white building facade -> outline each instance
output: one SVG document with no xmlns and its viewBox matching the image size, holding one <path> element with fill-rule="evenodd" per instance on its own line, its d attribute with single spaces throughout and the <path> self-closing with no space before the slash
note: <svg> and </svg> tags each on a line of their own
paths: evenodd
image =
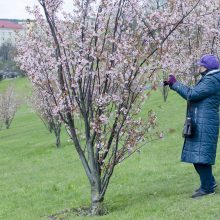
<svg viewBox="0 0 220 220">
<path fill-rule="evenodd" d="M 22 25 L 9 21 L 5 20 L 0 20 L 0 45 L 9 43 L 13 46 L 16 46 L 16 34 L 19 32 L 24 32 L 24 29 Z"/>
</svg>

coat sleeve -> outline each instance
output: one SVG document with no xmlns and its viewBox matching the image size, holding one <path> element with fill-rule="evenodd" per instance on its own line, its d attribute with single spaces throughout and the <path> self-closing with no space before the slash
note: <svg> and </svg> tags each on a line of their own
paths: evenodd
<svg viewBox="0 0 220 220">
<path fill-rule="evenodd" d="M 201 82 L 194 87 L 192 87 L 186 86 L 179 82 L 178 81 L 173 84 L 170 88 L 175 91 L 181 96 L 185 99 L 189 101 L 198 101 L 206 98 L 207 97 L 208 97 L 216 92 L 216 86 L 214 80 L 209 76 L 203 78 L 201 81 Z"/>
</svg>

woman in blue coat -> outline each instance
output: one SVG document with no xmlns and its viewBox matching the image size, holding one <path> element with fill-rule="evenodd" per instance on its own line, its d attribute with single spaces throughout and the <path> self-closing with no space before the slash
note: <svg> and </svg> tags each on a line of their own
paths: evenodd
<svg viewBox="0 0 220 220">
<path fill-rule="evenodd" d="M 214 194 L 217 186 L 215 179 L 212 173 L 212 165 L 215 165 L 216 152 L 219 130 L 219 115 L 220 93 L 220 64 L 218 58 L 213 55 L 204 55 L 197 64 L 198 64 L 200 73 L 202 77 L 194 87 L 188 87 L 177 81 L 173 75 L 169 75 L 169 80 L 164 82 L 164 85 L 169 85 L 171 89 L 175 91 L 186 100 L 189 102 L 189 108 L 188 115 L 191 119 L 192 127 L 192 134 L 190 137 L 186 137 L 184 142 L 181 159 L 184 162 L 193 163 L 196 170 L 200 177 L 201 185 L 191 197 L 195 198 L 207 195 Z"/>
</svg>

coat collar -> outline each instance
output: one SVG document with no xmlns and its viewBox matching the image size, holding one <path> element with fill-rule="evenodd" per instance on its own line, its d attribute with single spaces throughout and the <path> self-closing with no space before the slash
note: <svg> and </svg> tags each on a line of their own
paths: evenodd
<svg viewBox="0 0 220 220">
<path fill-rule="evenodd" d="M 220 72 L 220 69 L 216 69 L 216 70 L 209 71 L 208 73 L 203 76 L 202 77 L 195 85 L 198 85 L 204 77 L 209 75 L 213 75 Z"/>
<path fill-rule="evenodd" d="M 212 75 L 216 73 L 220 72 L 220 69 L 216 69 L 216 70 L 209 71 L 205 76 L 210 75 Z"/>
</svg>

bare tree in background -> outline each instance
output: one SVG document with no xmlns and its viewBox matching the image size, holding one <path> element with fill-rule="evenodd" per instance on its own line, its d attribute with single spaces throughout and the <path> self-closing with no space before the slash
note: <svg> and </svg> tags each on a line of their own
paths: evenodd
<svg viewBox="0 0 220 220">
<path fill-rule="evenodd" d="M 5 126 L 6 129 L 10 129 L 9 128 L 13 120 L 19 105 L 19 101 L 17 97 L 15 95 L 14 88 L 11 86 L 10 86 L 1 94 L 0 95 L 0 121 L 1 127 Z"/>
<path fill-rule="evenodd" d="M 16 51 L 16 48 L 9 43 L 5 43 L 1 45 L 0 48 L 0 59 L 5 62 L 7 61 L 11 61 L 15 55 Z"/>
</svg>

